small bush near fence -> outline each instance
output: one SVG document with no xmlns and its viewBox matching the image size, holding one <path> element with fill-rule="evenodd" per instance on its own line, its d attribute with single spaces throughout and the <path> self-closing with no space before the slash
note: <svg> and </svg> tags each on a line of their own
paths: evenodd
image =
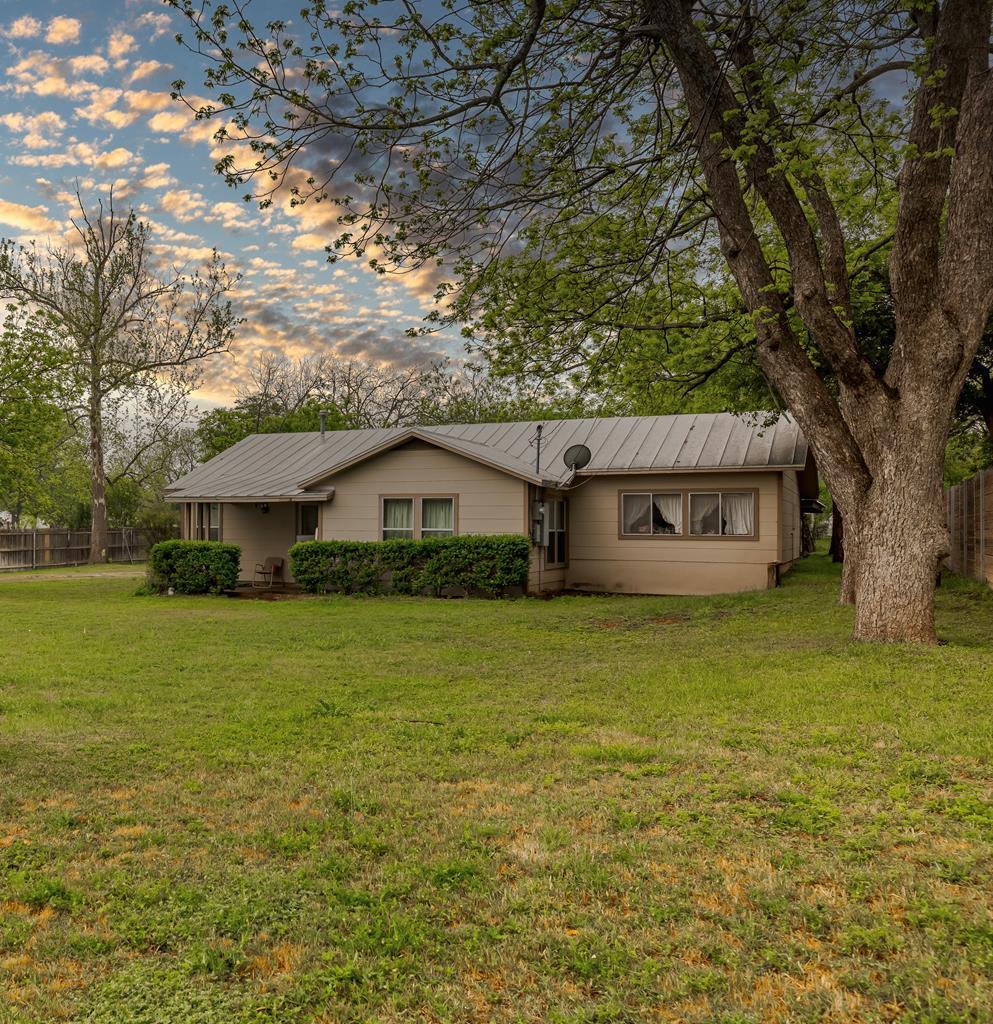
<svg viewBox="0 0 993 1024">
<path fill-rule="evenodd" d="M 234 588 L 239 577 L 240 546 L 211 541 L 169 540 L 153 545 L 149 558 L 149 589 L 162 594 L 172 588 L 176 593 L 187 594 L 221 593 Z"/>
<path fill-rule="evenodd" d="M 443 538 L 362 542 L 336 541 L 307 541 L 296 544 L 290 551 L 292 571 L 297 582 L 311 593 L 379 594 L 389 592 L 408 595 L 431 594 L 439 596 L 446 591 L 500 595 L 526 587 L 530 550 L 528 537 L 515 535 L 481 536 L 469 535 Z"/>
</svg>

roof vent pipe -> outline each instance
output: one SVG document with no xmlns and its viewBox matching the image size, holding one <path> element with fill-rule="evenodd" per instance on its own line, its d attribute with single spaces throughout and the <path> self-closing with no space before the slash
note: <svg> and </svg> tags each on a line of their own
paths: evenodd
<svg viewBox="0 0 993 1024">
<path fill-rule="evenodd" d="M 319 410 L 319 416 L 320 432 L 322 439 L 326 433 L 327 423 L 327 418 L 328 414 L 326 410 Z"/>
</svg>

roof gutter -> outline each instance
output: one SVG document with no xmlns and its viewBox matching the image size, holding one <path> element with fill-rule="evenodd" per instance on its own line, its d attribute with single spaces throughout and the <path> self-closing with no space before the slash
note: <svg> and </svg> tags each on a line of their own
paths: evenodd
<svg viewBox="0 0 993 1024">
<path fill-rule="evenodd" d="M 167 500 L 177 502 L 216 502 L 234 504 L 266 503 L 270 504 L 285 503 L 306 503 L 325 502 L 333 500 L 335 493 L 335 488 L 331 487 L 326 490 L 296 495 L 261 495 L 249 496 L 241 495 L 180 494 L 170 493 L 167 488 L 165 495 Z"/>
</svg>

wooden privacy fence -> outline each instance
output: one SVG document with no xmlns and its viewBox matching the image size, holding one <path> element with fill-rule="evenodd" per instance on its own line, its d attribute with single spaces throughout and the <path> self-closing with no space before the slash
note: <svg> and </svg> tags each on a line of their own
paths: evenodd
<svg viewBox="0 0 993 1024">
<path fill-rule="evenodd" d="M 950 537 L 950 554 L 945 564 L 954 572 L 993 584 L 993 470 L 987 470 L 957 485 L 947 489 L 945 493 L 946 514 Z"/>
<path fill-rule="evenodd" d="M 89 561 L 90 531 L 53 528 L 31 530 L 0 530 L 0 571 L 76 565 Z M 132 562 L 145 560 L 150 547 L 158 537 L 151 537 L 148 531 L 138 528 L 110 529 L 108 537 L 108 558 L 114 562 Z"/>
</svg>

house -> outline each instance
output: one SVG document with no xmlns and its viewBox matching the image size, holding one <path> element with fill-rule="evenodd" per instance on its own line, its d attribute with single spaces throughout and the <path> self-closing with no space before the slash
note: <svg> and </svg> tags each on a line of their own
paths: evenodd
<svg viewBox="0 0 993 1024">
<path fill-rule="evenodd" d="M 804 437 L 789 415 L 690 414 L 440 426 L 256 435 L 243 440 L 174 483 L 167 493 L 182 509 L 182 536 L 226 541 L 242 546 L 242 578 L 251 579 L 255 564 L 270 556 L 284 556 L 296 541 L 306 539 L 375 540 L 469 534 L 519 533 L 533 537 L 529 590 L 537 594 L 561 590 L 669 594 L 706 594 L 767 588 L 801 555 L 801 501 L 818 496 L 817 472 Z"/>
</svg>

